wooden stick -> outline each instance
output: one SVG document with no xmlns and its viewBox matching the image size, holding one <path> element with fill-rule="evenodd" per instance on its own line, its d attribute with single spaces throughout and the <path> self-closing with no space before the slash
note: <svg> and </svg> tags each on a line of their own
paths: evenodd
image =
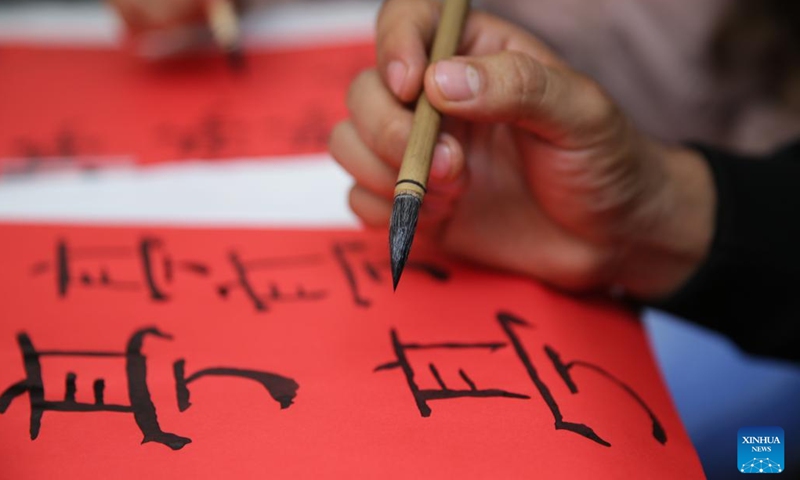
<svg viewBox="0 0 800 480">
<path fill-rule="evenodd" d="M 423 91 L 419 98 L 415 111 L 410 137 L 404 155 L 399 173 L 394 195 L 410 194 L 422 200 L 426 192 L 433 152 L 438 135 L 441 121 L 441 114 L 432 107 Z M 469 8 L 469 0 L 445 0 L 440 22 L 436 34 L 430 56 L 430 64 L 455 55 L 460 40 L 461 33 Z"/>
</svg>

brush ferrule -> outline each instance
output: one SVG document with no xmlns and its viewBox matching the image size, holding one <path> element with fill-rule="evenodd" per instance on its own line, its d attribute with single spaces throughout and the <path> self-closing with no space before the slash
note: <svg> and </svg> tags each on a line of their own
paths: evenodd
<svg viewBox="0 0 800 480">
<path fill-rule="evenodd" d="M 411 179 L 401 179 L 396 182 L 396 187 L 405 187 L 406 184 L 415 186 L 422 190 L 423 193 L 427 193 L 426 186 L 422 183 L 418 181 Z"/>
</svg>

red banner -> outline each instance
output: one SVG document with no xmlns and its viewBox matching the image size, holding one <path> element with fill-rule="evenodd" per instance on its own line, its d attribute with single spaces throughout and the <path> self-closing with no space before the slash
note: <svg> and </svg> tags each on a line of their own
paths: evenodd
<svg viewBox="0 0 800 480">
<path fill-rule="evenodd" d="M 419 240 L 397 293 L 392 292 L 384 232 L 211 230 L 0 225 L 0 365 L 0 475 L 4 478 L 120 478 L 219 478 L 610 478 L 703 479 L 703 471 L 653 362 L 642 327 L 632 313 L 606 303 L 566 297 L 521 278 L 472 269 L 446 259 Z"/>
<path fill-rule="evenodd" d="M 0 171 L 22 171 L 48 168 L 64 164 L 99 166 L 105 162 L 130 161 L 143 164 L 184 159 L 215 159 L 259 157 L 324 152 L 331 127 L 346 116 L 345 98 L 348 85 L 357 73 L 373 63 L 374 53 L 371 43 L 351 45 L 247 52 L 245 69 L 233 70 L 219 53 L 155 63 L 146 62 L 116 50 L 15 46 L 0 46 Z"/>
</svg>

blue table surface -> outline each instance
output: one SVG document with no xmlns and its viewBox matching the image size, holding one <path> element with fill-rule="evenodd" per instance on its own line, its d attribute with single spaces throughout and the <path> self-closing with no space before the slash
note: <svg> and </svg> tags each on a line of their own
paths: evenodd
<svg viewBox="0 0 800 480">
<path fill-rule="evenodd" d="M 785 473 L 800 479 L 800 381 L 800 366 L 786 362 L 749 356 L 743 353 L 725 337 L 664 313 L 650 310 L 645 313 L 644 320 L 654 352 L 680 415 L 697 450 L 707 475 L 711 479 L 738 478 L 736 451 L 738 429 L 747 426 L 779 426 L 785 430 Z"/>
</svg>

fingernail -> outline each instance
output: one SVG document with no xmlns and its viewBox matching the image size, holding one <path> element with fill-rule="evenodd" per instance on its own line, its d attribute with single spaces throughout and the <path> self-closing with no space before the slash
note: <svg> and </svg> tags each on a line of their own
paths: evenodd
<svg viewBox="0 0 800 480">
<path fill-rule="evenodd" d="M 407 67 L 403 62 L 396 60 L 390 62 L 387 68 L 387 74 L 389 86 L 396 96 L 400 96 L 402 89 L 404 85 L 407 73 Z"/>
<path fill-rule="evenodd" d="M 436 83 L 445 98 L 452 101 L 460 101 L 472 99 L 477 95 L 480 87 L 480 77 L 478 71 L 473 67 L 465 62 L 455 61 L 441 61 L 436 64 L 434 74 Z"/>
<path fill-rule="evenodd" d="M 435 179 L 444 179 L 448 177 L 451 170 L 451 149 L 447 144 L 439 142 L 436 146 L 435 145 L 431 166 L 430 176 Z"/>
</svg>

